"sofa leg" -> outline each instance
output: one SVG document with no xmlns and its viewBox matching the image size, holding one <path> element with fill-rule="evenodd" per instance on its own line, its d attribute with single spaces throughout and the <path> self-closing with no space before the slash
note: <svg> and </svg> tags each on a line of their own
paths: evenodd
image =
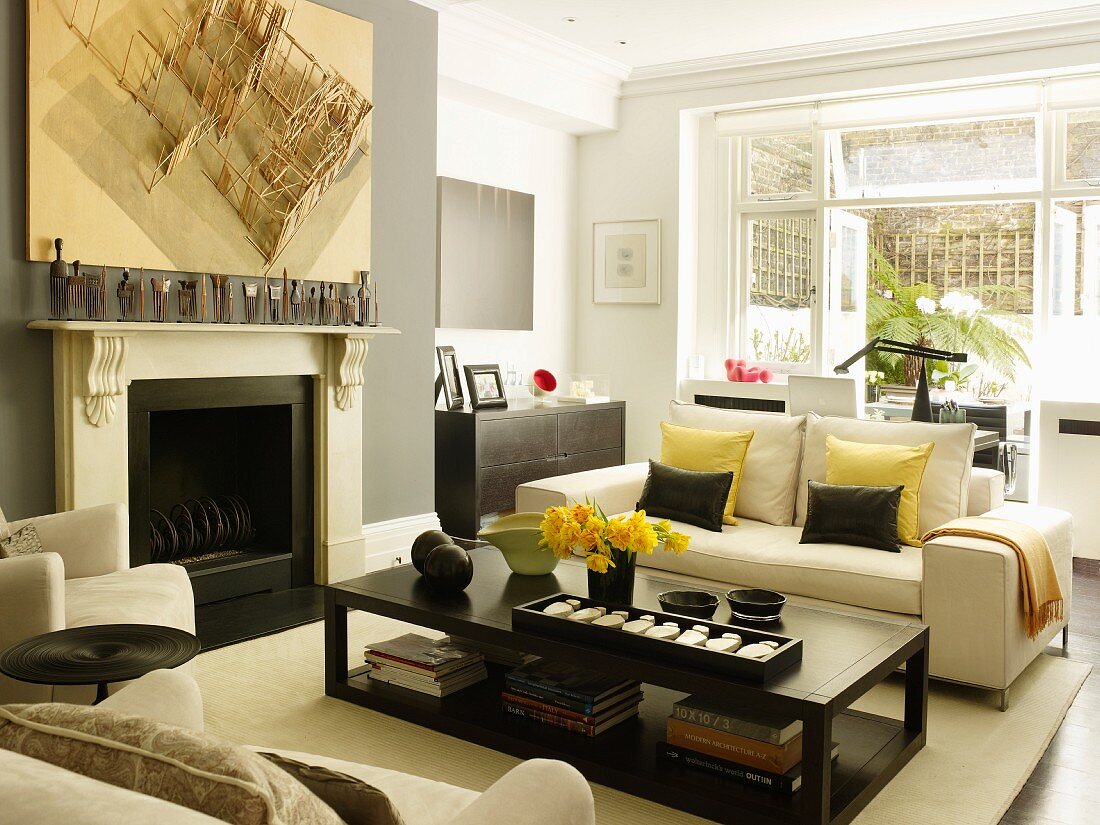
<svg viewBox="0 0 1100 825">
<path fill-rule="evenodd" d="M 1063 627 L 1062 634 L 1062 647 L 1063 651 L 1067 650 L 1068 646 L 1069 630 L 1069 625 L 1067 624 Z"/>
<path fill-rule="evenodd" d="M 996 692 L 999 694 L 999 710 L 1003 712 L 1007 711 L 1009 704 L 1009 687 Z"/>
</svg>

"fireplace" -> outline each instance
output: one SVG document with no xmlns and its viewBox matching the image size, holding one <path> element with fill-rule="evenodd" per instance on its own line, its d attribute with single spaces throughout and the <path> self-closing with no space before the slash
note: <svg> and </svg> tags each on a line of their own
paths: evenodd
<svg viewBox="0 0 1100 825">
<path fill-rule="evenodd" d="M 293 545 L 268 540 L 247 549 L 262 554 L 291 555 L 291 584 L 299 577 L 321 584 L 362 576 L 366 566 L 362 513 L 364 490 L 362 397 L 368 342 L 400 333 L 395 329 L 324 326 L 72 321 L 32 321 L 29 328 L 51 331 L 54 341 L 54 391 L 57 510 L 66 510 L 111 502 L 130 503 L 136 518 L 134 564 L 151 559 L 149 502 L 132 498 L 131 463 L 143 449 L 180 449 L 169 442 L 189 438 L 195 452 L 211 452 L 222 428 L 236 427 L 242 441 L 263 447 L 263 440 L 248 437 L 287 412 L 212 412 L 229 408 L 291 407 L 300 435 L 279 441 L 294 445 L 291 479 Z M 236 478 L 238 493 L 210 491 L 218 495 L 247 497 L 254 514 L 279 497 L 249 493 L 247 473 Z M 176 419 L 153 414 L 159 410 L 205 410 L 224 419 L 176 424 Z M 169 507 L 197 494 L 179 487 L 161 500 Z M 264 450 L 238 458 L 237 471 L 268 459 Z M 151 427 L 139 438 L 130 436 L 131 421 Z M 293 398 L 279 394 L 280 381 L 295 385 Z M 221 473 L 200 465 L 192 471 L 200 476 Z M 301 554 L 295 552 L 302 536 L 307 538 Z"/>
<path fill-rule="evenodd" d="M 303 376 L 267 376 L 261 377 L 151 380 L 133 381 L 129 390 L 128 435 L 130 541 L 131 566 L 153 562 L 181 564 L 189 573 L 198 605 L 256 593 L 283 590 L 313 582 L 313 525 L 312 496 L 313 416 L 311 379 Z"/>
</svg>

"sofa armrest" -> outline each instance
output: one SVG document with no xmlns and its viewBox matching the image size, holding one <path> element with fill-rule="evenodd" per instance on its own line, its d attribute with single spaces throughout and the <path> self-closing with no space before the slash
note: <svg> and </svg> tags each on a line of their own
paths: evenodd
<svg viewBox="0 0 1100 825">
<path fill-rule="evenodd" d="M 161 669 L 153 671 L 130 683 L 100 703 L 99 707 L 108 708 L 121 713 L 139 716 L 202 733 L 204 728 L 202 698 L 198 685 L 192 677 L 180 670 Z"/>
<path fill-rule="evenodd" d="M 981 515 L 1004 505 L 1004 497 L 1005 475 L 1000 471 L 984 468 L 974 467 L 972 471 L 969 486 L 969 493 L 967 515 L 972 516 Z"/>
<path fill-rule="evenodd" d="M 541 759 L 533 759 L 522 763 L 507 773 L 452 819 L 448 825 L 594 825 L 595 819 L 593 795 L 587 781 L 575 768 L 561 761 Z"/>
<path fill-rule="evenodd" d="M 65 628 L 64 578 L 66 573 L 60 555 L 49 552 L 0 560 L 0 650 L 33 636 Z M 50 701 L 53 691 L 49 685 L 33 685 L 0 676 L 0 703 Z"/>
<path fill-rule="evenodd" d="M 129 525 L 125 506 L 118 504 L 107 504 L 13 522 L 9 527 L 13 532 L 28 524 L 34 524 L 42 544 L 47 551 L 59 554 L 64 561 L 66 578 L 81 578 L 97 576 L 128 569 L 129 565 L 128 538 Z"/>
<path fill-rule="evenodd" d="M 533 481 L 520 485 L 516 492 L 516 512 L 544 512 L 548 507 L 583 502 L 586 498 L 597 500 L 605 512 L 610 515 L 634 509 L 641 495 L 648 473 L 648 463 L 636 463 L 582 472 Z"/>
<path fill-rule="evenodd" d="M 1055 508 L 1010 504 L 987 513 L 991 516 L 1029 523 L 1041 533 L 1049 546 L 1064 599 L 1065 622 L 1050 624 L 1034 641 L 1026 636 L 1019 565 L 1015 552 L 1004 544 L 986 539 L 950 536 L 938 538 L 923 545 L 923 621 L 931 627 L 930 672 L 936 676 L 1000 690 L 1005 689 L 1069 620 L 1071 604 L 1073 535 L 1071 515 Z"/>
</svg>

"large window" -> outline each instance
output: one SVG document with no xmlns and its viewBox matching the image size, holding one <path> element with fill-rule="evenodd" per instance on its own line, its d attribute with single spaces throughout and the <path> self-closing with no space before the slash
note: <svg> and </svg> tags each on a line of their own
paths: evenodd
<svg viewBox="0 0 1100 825">
<path fill-rule="evenodd" d="M 1031 83 L 803 104 L 718 114 L 718 131 L 728 150 L 730 314 L 728 351 L 783 371 L 827 373 L 875 334 L 966 348 L 980 365 L 970 389 L 976 394 L 1028 394 L 1033 361 L 1052 356 L 1039 343 L 1047 335 L 1064 342 L 1100 339 L 1100 105 L 1079 92 L 1100 97 L 1100 79 L 1079 80 Z M 893 362 L 893 380 L 912 378 L 912 366 Z"/>
</svg>

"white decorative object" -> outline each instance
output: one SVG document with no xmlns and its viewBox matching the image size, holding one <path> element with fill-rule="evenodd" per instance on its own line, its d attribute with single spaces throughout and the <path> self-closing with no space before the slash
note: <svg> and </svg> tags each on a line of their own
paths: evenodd
<svg viewBox="0 0 1100 825">
<path fill-rule="evenodd" d="M 608 627 L 614 629 L 621 629 L 626 622 L 622 616 L 615 614 L 610 614 L 597 618 L 591 623 L 596 626 Z"/>
<path fill-rule="evenodd" d="M 580 609 L 581 605 L 581 601 L 577 599 L 573 598 L 574 599 L 567 599 L 566 603 L 575 610 Z"/>
<path fill-rule="evenodd" d="M 643 617 L 636 620 L 627 622 L 623 625 L 622 629 L 629 633 L 638 634 L 645 634 L 654 627 L 654 622 L 649 617 Z"/>
<path fill-rule="evenodd" d="M 549 615 L 563 618 L 568 617 L 574 612 L 574 608 L 569 604 L 565 602 L 556 602 L 549 605 L 543 609 L 544 613 Z"/>
<path fill-rule="evenodd" d="M 777 642 L 768 640 L 762 642 L 750 644 L 739 649 L 735 653 L 735 655 L 757 660 L 762 659 L 772 654 L 779 646 Z"/>
<path fill-rule="evenodd" d="M 593 231 L 593 301 L 597 304 L 659 304 L 661 298 L 660 219 L 595 223 Z"/>
<path fill-rule="evenodd" d="M 620 610 L 616 611 L 612 611 L 612 615 L 621 616 L 625 621 L 629 620 L 629 612 L 624 610 Z"/>
<path fill-rule="evenodd" d="M 703 646 L 707 641 L 707 635 L 694 628 L 686 631 L 674 640 L 678 643 L 691 646 Z"/>
<path fill-rule="evenodd" d="M 742 642 L 740 635 L 732 633 L 724 633 L 720 638 L 708 640 L 705 645 L 707 649 L 723 652 L 731 653 L 737 650 L 741 646 Z"/>
<path fill-rule="evenodd" d="M 601 608 L 584 608 L 571 614 L 568 618 L 572 620 L 589 623 L 605 615 L 601 612 Z"/>
<path fill-rule="evenodd" d="M 682 633 L 680 629 L 675 623 L 667 623 L 653 627 L 650 630 L 646 631 L 644 635 L 651 637 L 665 639 L 673 639 L 677 637 Z"/>
</svg>

